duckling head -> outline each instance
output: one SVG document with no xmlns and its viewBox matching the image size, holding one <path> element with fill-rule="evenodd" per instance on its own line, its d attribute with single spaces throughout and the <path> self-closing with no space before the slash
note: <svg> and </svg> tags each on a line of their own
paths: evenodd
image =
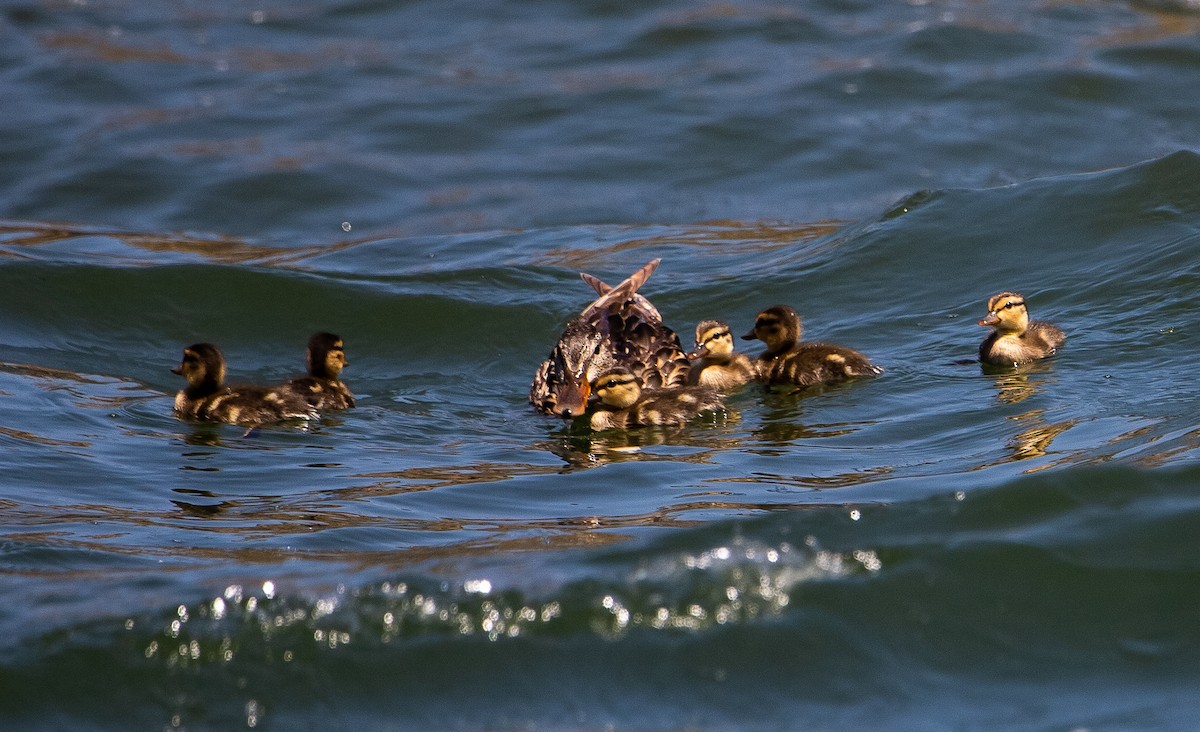
<svg viewBox="0 0 1200 732">
<path fill-rule="evenodd" d="M 602 404 L 619 409 L 626 409 L 636 403 L 641 396 L 641 383 L 637 376 L 627 368 L 621 367 L 615 367 L 604 371 L 600 376 L 593 380 L 592 389 Z"/>
<path fill-rule="evenodd" d="M 197 395 L 214 392 L 222 386 L 225 376 L 226 367 L 223 355 L 215 345 L 208 343 L 198 343 L 185 348 L 179 366 L 171 369 L 172 373 L 184 376 L 188 384 L 187 390 Z"/>
<path fill-rule="evenodd" d="M 701 359 L 714 362 L 728 362 L 732 356 L 734 351 L 733 338 L 729 326 L 723 322 L 715 320 L 706 320 L 700 322 L 696 327 L 696 350 L 686 356 L 691 360 Z"/>
<path fill-rule="evenodd" d="M 611 355 L 602 347 L 604 340 L 603 334 L 593 325 L 580 316 L 569 323 L 542 368 L 543 391 L 536 381 L 530 397 L 540 411 L 569 419 L 584 413 L 591 390 L 591 383 L 598 372 L 611 364 Z"/>
<path fill-rule="evenodd" d="M 1024 333 L 1029 327 L 1029 317 L 1024 297 L 1018 293 L 1005 291 L 991 297 L 987 304 L 988 314 L 977 323 L 981 326 L 990 326 L 1003 335 L 1018 335 Z"/>
<path fill-rule="evenodd" d="M 788 350 L 801 340 L 803 330 L 800 317 L 792 307 L 777 305 L 766 309 L 758 314 L 754 326 L 750 332 L 741 337 L 746 340 L 758 339 L 766 343 L 768 353 L 775 353 Z"/>
<path fill-rule="evenodd" d="M 326 332 L 320 332 L 313 335 L 309 340 L 307 354 L 307 366 L 309 374 L 315 377 L 334 380 L 338 379 L 342 370 L 348 363 L 345 356 L 343 340 L 337 335 Z"/>
</svg>

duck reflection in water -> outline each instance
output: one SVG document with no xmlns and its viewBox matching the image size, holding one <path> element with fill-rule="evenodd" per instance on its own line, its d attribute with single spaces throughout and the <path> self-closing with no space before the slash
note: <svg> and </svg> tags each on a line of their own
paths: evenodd
<svg viewBox="0 0 1200 732">
<path fill-rule="evenodd" d="M 697 418 L 686 428 L 671 426 L 648 426 L 626 430 L 593 431 L 586 419 L 580 419 L 565 429 L 554 430 L 547 439 L 530 446 L 554 454 L 566 463 L 563 472 L 597 467 L 616 462 L 635 461 L 661 461 L 681 463 L 709 463 L 718 453 L 743 447 L 743 438 L 733 436 L 735 427 L 740 421 L 740 413 L 735 410 L 727 409 L 719 415 L 708 413 Z M 647 449 L 668 444 L 674 448 L 688 448 L 687 453 L 676 450 L 663 452 Z"/>
<path fill-rule="evenodd" d="M 1045 410 L 1035 409 L 1007 418 L 1023 427 L 1018 433 L 1008 438 L 1004 444 L 1005 455 L 1001 458 L 978 465 L 973 470 L 981 470 L 1006 464 L 1045 457 L 1054 454 L 1053 443 L 1060 436 L 1075 426 L 1079 420 L 1072 419 L 1055 422 L 1047 422 Z M 1047 469 L 1071 459 L 1071 453 L 1066 453 L 1058 460 L 1041 463 L 1023 472 L 1031 473 Z"/>
</svg>

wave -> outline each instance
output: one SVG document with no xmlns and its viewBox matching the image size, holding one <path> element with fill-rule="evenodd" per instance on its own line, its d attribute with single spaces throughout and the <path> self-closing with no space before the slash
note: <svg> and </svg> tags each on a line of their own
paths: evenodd
<svg viewBox="0 0 1200 732">
<path fill-rule="evenodd" d="M 518 553 L 516 562 L 430 560 L 364 584 L 338 584 L 316 594 L 291 588 L 287 578 L 228 586 L 211 596 L 185 598 L 161 610 L 115 612 L 28 643 L 2 665 L 6 689 L 22 688 L 24 697 L 0 704 L 5 718 L 38 723 L 21 710 L 44 709 L 53 701 L 104 720 L 100 699 L 148 721 L 204 709 L 205 723 L 243 722 L 248 710 L 277 724 L 342 718 L 326 700 L 349 700 L 370 719 L 407 712 L 398 727 L 475 725 L 485 718 L 513 724 L 559 724 L 571 708 L 588 709 L 580 723 L 638 724 L 643 714 L 679 714 L 691 724 L 770 725 L 801 717 L 819 725 L 841 723 L 850 704 L 858 721 L 872 725 L 944 714 L 948 725 L 982 723 L 957 690 L 972 685 L 1004 690 L 1019 707 L 988 720 L 1001 728 L 1050 727 L 1081 715 L 1105 726 L 1172 699 L 1195 677 L 1191 661 L 1198 639 L 1187 621 L 1200 565 L 1184 550 L 1200 523 L 1200 504 L 1192 494 L 1200 473 L 1190 467 L 1153 474 L 1129 469 L 1085 469 L 1021 478 L 999 487 L 897 504 L 853 504 L 778 513 L 568 554 Z M 1044 669 L 1036 678 L 1013 678 L 1014 670 Z M 1171 722 L 1169 705 L 1146 718 Z M 1083 689 L 1091 686 L 1090 708 L 1082 709 Z M 1048 693 L 1060 703 L 1038 706 Z"/>
</svg>

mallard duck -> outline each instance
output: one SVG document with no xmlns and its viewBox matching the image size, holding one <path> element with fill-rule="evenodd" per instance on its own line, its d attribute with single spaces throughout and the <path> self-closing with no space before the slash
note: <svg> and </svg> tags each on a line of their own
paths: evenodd
<svg viewBox="0 0 1200 732">
<path fill-rule="evenodd" d="M 871 376 L 882 373 L 882 369 L 872 364 L 866 356 L 856 350 L 836 344 L 820 342 L 802 342 L 803 326 L 799 315 L 789 306 L 777 305 L 760 312 L 751 331 L 741 337 L 748 340 L 759 339 L 768 347 L 758 358 L 759 377 L 768 384 L 791 385 L 803 388 L 819 384 L 834 383 L 857 377 Z"/>
<path fill-rule="evenodd" d="M 688 359 L 700 362 L 692 366 L 689 382 L 724 392 L 735 389 L 757 378 L 757 365 L 745 354 L 735 352 L 733 336 L 727 323 L 715 320 L 704 320 L 697 325 L 695 340 L 696 350 L 688 355 Z"/>
<path fill-rule="evenodd" d="M 337 335 L 326 332 L 319 332 L 310 337 L 306 356 L 308 375 L 289 381 L 284 387 L 318 409 L 346 409 L 355 407 L 355 400 L 353 394 L 339 378 L 342 369 L 349 364 L 345 357 L 343 340 Z"/>
<path fill-rule="evenodd" d="M 981 326 L 990 326 L 993 331 L 980 343 L 979 360 L 984 363 L 1013 366 L 1052 356 L 1064 344 L 1066 336 L 1062 330 L 1050 323 L 1030 320 L 1024 297 L 1017 293 L 1005 291 L 991 297 L 987 304 L 988 314 L 977 323 Z"/>
<path fill-rule="evenodd" d="M 702 412 L 724 409 L 720 396 L 715 390 L 701 386 L 685 386 L 643 390 L 640 379 L 629 369 L 624 367 L 613 367 L 605 371 L 593 381 L 592 388 L 597 405 L 590 415 L 589 424 L 594 431 L 656 425 L 682 426 Z"/>
<path fill-rule="evenodd" d="M 638 290 L 661 262 L 656 258 L 614 287 L 584 272 L 581 276 L 600 296 L 568 323 L 549 356 L 540 366 L 531 385 L 529 401 L 538 411 L 567 418 L 578 416 L 585 411 L 592 382 L 602 371 L 619 366 L 627 368 L 649 388 L 686 386 L 690 366 L 677 334 L 662 322 L 661 314 Z"/>
<path fill-rule="evenodd" d="M 317 416 L 313 408 L 301 398 L 286 389 L 250 386 L 227 387 L 223 385 L 226 368 L 224 357 L 215 345 L 208 343 L 198 343 L 184 349 L 181 364 L 171 371 L 187 378 L 187 386 L 176 394 L 174 405 L 175 414 L 182 418 L 204 421 L 229 423 L 250 427 L 293 419 L 311 419 Z"/>
</svg>

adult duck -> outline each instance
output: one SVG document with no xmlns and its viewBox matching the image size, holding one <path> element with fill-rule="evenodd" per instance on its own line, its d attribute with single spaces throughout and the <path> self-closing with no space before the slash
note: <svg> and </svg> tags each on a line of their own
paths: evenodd
<svg viewBox="0 0 1200 732">
<path fill-rule="evenodd" d="M 655 258 L 615 287 L 583 272 L 580 277 L 597 292 L 598 297 L 567 325 L 548 357 L 538 368 L 530 389 L 529 402 L 540 412 L 569 419 L 584 414 L 594 379 L 609 369 L 623 367 L 636 376 L 647 389 L 686 385 L 690 366 L 677 334 L 663 322 L 659 311 L 638 290 L 654 272 L 661 260 Z"/>
</svg>

